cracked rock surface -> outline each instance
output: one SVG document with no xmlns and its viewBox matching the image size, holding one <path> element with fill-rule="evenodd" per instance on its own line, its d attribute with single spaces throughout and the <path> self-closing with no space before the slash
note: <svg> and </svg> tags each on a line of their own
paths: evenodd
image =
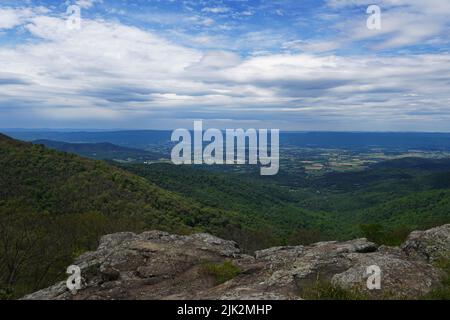
<svg viewBox="0 0 450 320">
<path fill-rule="evenodd" d="M 75 294 L 70 293 L 64 282 L 26 296 L 22 299 L 44 300 L 55 299 L 93 300 L 140 299 L 214 299 L 225 300 L 229 299 L 246 300 L 302 299 L 303 294 L 319 280 L 326 281 L 345 289 L 356 289 L 375 299 L 384 297 L 410 299 L 420 297 L 439 285 L 444 273 L 432 264 L 450 256 L 450 224 L 429 230 L 413 232 L 401 247 L 379 247 L 363 238 L 345 242 L 324 242 L 306 246 L 272 248 L 256 252 L 253 256 L 241 253 L 236 243 L 205 234 L 181 236 L 153 230 L 142 234 L 120 233 L 103 236 L 97 250 L 82 255 L 73 262 L 81 269 L 83 287 Z M 226 282 L 219 284 L 212 273 L 205 272 L 204 265 L 222 265 L 226 262 L 234 264 L 240 272 Z M 367 268 L 375 265 L 381 269 L 381 290 L 367 290 Z"/>
</svg>

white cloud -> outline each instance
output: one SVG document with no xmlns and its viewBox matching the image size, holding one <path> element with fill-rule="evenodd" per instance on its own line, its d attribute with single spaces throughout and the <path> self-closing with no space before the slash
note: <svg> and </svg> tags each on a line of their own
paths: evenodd
<svg viewBox="0 0 450 320">
<path fill-rule="evenodd" d="M 336 27 L 342 35 L 337 39 L 333 40 L 342 46 L 350 43 L 356 41 L 372 39 L 378 43 L 372 47 L 377 49 L 396 48 L 420 44 L 444 34 L 450 33 L 450 24 L 448 17 L 450 14 L 450 1 L 446 0 L 382 0 L 375 2 L 381 9 L 382 27 L 380 31 L 367 30 L 364 19 L 354 19 L 343 21 L 337 20 Z M 374 1 L 368 0 L 330 0 L 327 2 L 330 7 L 345 12 L 346 8 L 355 6 L 366 7 L 374 4 Z"/>
<path fill-rule="evenodd" d="M 218 14 L 221 14 L 230 12 L 230 8 L 226 7 L 206 7 L 202 9 L 202 12 Z"/>
<path fill-rule="evenodd" d="M 450 93 L 448 89 L 450 82 L 450 54 L 411 55 L 407 57 L 365 56 L 342 57 L 331 55 L 299 54 L 267 54 L 255 57 L 242 57 L 229 51 L 202 51 L 175 44 L 151 32 L 114 22 L 84 19 L 81 31 L 67 29 L 64 19 L 40 14 L 27 18 L 24 26 L 32 35 L 42 40 L 19 45 L 15 48 L 0 47 L 0 61 L 7 61 L 0 70 L 0 113 L 3 117 L 12 112 L 25 109 L 38 118 L 66 121 L 73 120 L 102 119 L 106 121 L 132 121 L 129 119 L 194 118 L 199 115 L 219 119 L 238 119 L 284 121 L 294 124 L 314 119 L 352 119 L 360 123 L 364 119 L 381 122 L 400 121 L 433 121 L 438 115 L 443 119 L 450 119 Z"/>
<path fill-rule="evenodd" d="M 88 9 L 92 7 L 97 3 L 101 3 L 104 1 L 102 0 L 78 0 L 74 3 L 79 6 L 83 9 Z"/>
<path fill-rule="evenodd" d="M 223 69 L 233 67 L 239 65 L 241 61 L 240 57 L 236 54 L 231 52 L 221 51 L 215 51 L 211 52 L 206 52 L 198 63 L 190 67 L 190 70 L 212 70 Z"/>
<path fill-rule="evenodd" d="M 0 30 L 3 29 L 11 29 L 22 24 L 23 23 L 28 19 L 34 15 L 34 14 L 33 10 L 29 9 L 20 9 L 4 8 L 0 8 Z"/>
</svg>

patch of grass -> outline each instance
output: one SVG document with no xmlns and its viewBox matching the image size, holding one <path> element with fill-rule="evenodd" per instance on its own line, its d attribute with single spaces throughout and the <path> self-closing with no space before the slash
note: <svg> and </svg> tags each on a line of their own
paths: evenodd
<svg viewBox="0 0 450 320">
<path fill-rule="evenodd" d="M 223 263 L 218 263 L 204 262 L 201 266 L 201 272 L 207 275 L 214 277 L 216 285 L 224 283 L 234 278 L 240 274 L 241 270 L 230 261 L 227 261 Z"/>
<path fill-rule="evenodd" d="M 436 266 L 445 272 L 446 274 L 443 280 L 442 281 L 441 286 L 433 290 L 422 298 L 422 299 L 427 300 L 450 300 L 450 259 L 446 258 L 448 259 L 443 259 L 437 262 Z"/>
<path fill-rule="evenodd" d="M 450 300 L 450 278 L 448 277 L 442 282 L 442 286 L 433 290 L 422 298 L 425 300 Z"/>
<path fill-rule="evenodd" d="M 391 229 L 387 229 L 383 226 L 379 224 L 368 224 L 364 225 L 360 225 L 360 228 L 364 237 L 373 242 L 379 245 L 399 246 L 405 242 L 408 236 L 408 235 L 414 230 L 405 226 L 401 226 Z"/>
<path fill-rule="evenodd" d="M 0 286 L 0 300 L 8 300 L 13 299 L 14 295 L 14 293 L 13 289 L 8 287 L 4 288 L 1 288 Z"/>
<path fill-rule="evenodd" d="M 344 289 L 338 286 L 334 285 L 330 281 L 317 280 L 313 285 L 303 290 L 302 298 L 308 300 L 367 300 L 370 298 L 359 290 L 355 289 L 352 290 Z"/>
</svg>

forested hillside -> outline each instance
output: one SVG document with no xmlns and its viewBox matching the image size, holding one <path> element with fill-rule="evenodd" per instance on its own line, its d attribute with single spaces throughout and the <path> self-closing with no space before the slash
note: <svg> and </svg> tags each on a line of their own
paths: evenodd
<svg viewBox="0 0 450 320">
<path fill-rule="evenodd" d="M 212 209 L 155 186 L 147 180 L 101 161 L 85 159 L 75 155 L 47 149 L 43 146 L 20 142 L 1 135 L 0 140 L 0 242 L 0 295 L 5 296 L 19 296 L 47 285 L 65 273 L 65 269 L 74 257 L 85 251 L 96 248 L 100 236 L 108 233 L 120 231 L 137 231 L 156 229 L 178 233 L 190 233 L 196 231 L 205 231 L 242 240 L 241 244 L 264 243 L 252 239 L 254 231 L 260 229 L 263 223 L 255 219 L 246 222 L 246 217 L 222 210 Z M 245 228 L 252 224 L 253 230 Z"/>
<path fill-rule="evenodd" d="M 141 162 L 154 160 L 158 160 L 165 157 L 163 154 L 137 149 L 119 146 L 109 143 L 71 143 L 48 140 L 37 140 L 32 142 L 35 144 L 41 144 L 46 146 L 49 148 L 76 154 L 85 157 L 102 160 L 111 160 L 127 162 Z"/>
<path fill-rule="evenodd" d="M 375 242 L 389 244 L 400 244 L 411 230 L 422 229 L 450 222 L 450 160 L 405 159 L 381 163 L 361 172 L 331 173 L 321 176 L 314 176 L 281 174 L 274 178 L 261 177 L 250 173 L 221 172 L 216 168 L 177 166 L 161 163 L 149 165 L 130 164 L 124 165 L 82 158 L 76 155 L 49 149 L 41 145 L 21 142 L 0 134 L 0 274 L 0 298 L 17 297 L 46 286 L 65 276 L 65 269 L 78 254 L 96 248 L 100 237 L 105 234 L 123 231 L 161 230 L 181 234 L 196 232 L 207 232 L 223 238 L 237 241 L 245 252 L 273 246 L 307 244 L 323 240 L 342 240 L 364 236 Z"/>
<path fill-rule="evenodd" d="M 291 177 L 280 175 L 274 178 L 261 177 L 250 174 L 221 173 L 216 170 L 206 170 L 188 166 L 178 167 L 168 164 L 138 165 L 127 165 L 122 167 L 141 176 L 166 189 L 187 196 L 208 206 L 227 210 L 233 210 L 244 214 L 266 219 L 267 224 L 271 225 L 285 244 L 303 244 L 313 241 L 335 239 L 344 240 L 365 235 L 380 243 L 400 244 L 410 231 L 432 227 L 450 222 L 450 160 L 446 159 L 436 160 L 428 159 L 406 158 L 381 163 L 361 172 L 330 173 L 319 177 L 300 175 L 296 176 L 294 181 Z"/>
</svg>

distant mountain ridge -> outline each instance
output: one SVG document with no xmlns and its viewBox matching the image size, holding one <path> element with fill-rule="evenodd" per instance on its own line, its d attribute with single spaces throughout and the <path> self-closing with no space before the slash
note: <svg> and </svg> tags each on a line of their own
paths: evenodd
<svg viewBox="0 0 450 320">
<path fill-rule="evenodd" d="M 138 149 L 119 146 L 108 142 L 96 143 L 72 143 L 49 140 L 34 140 L 33 144 L 41 144 L 53 149 L 66 152 L 72 153 L 91 158 L 103 160 L 129 160 L 132 162 L 141 162 L 155 160 L 159 160 L 165 157 L 163 154 Z"/>
<path fill-rule="evenodd" d="M 4 132 L 14 138 L 25 141 L 46 140 L 59 141 L 71 143 L 99 143 L 108 142 L 119 146 L 132 148 L 145 149 L 152 145 L 170 142 L 171 135 L 171 131 L 154 131 L 150 130 L 146 131 L 142 130 L 130 131 L 95 131 L 91 132 L 79 131 L 75 132 L 57 131 L 16 131 L 18 130 L 10 131 L 4 131 Z"/>
<path fill-rule="evenodd" d="M 306 148 L 310 147 L 343 149 L 356 150 L 363 150 L 380 148 L 390 150 L 443 150 L 450 151 L 450 133 L 378 132 L 282 132 L 280 136 L 280 143 L 281 147 L 292 146 Z M 171 137 L 171 131 L 144 130 L 112 131 L 92 131 L 86 132 L 82 131 L 72 132 L 63 131 L 39 130 L 34 131 L 30 130 L 9 130 L 3 131 L 15 138 L 28 141 L 39 140 L 43 139 L 48 140 L 61 141 L 73 143 L 96 143 L 107 142 L 122 146 L 142 149 L 146 149 L 150 146 L 154 145 L 170 143 Z"/>
</svg>

